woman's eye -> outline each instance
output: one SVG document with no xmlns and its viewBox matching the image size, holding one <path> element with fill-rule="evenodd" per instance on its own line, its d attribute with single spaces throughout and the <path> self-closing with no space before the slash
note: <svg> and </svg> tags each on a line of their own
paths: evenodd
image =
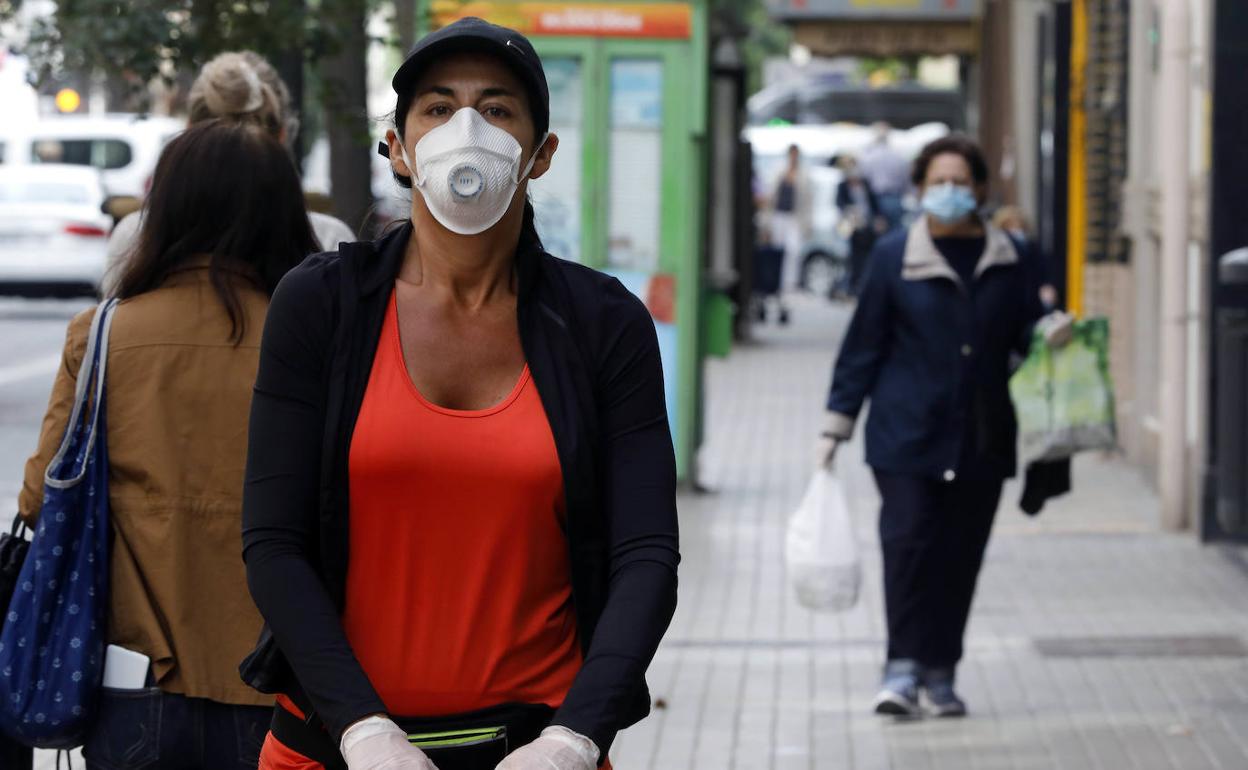
<svg viewBox="0 0 1248 770">
<path fill-rule="evenodd" d="M 449 116 L 451 112 L 450 108 L 446 105 L 440 105 L 435 105 L 428 109 L 428 113 L 430 116 L 439 117 Z"/>
<path fill-rule="evenodd" d="M 485 117 L 500 119 L 505 119 L 509 114 L 505 108 L 495 106 L 485 108 Z"/>
</svg>

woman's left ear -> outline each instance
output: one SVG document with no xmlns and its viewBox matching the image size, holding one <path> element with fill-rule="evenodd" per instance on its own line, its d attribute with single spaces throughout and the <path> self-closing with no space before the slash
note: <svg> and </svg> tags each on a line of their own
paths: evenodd
<svg viewBox="0 0 1248 770">
<path fill-rule="evenodd" d="M 529 177 L 531 179 L 537 179 L 544 175 L 549 169 L 551 165 L 553 157 L 558 148 L 559 142 L 557 135 L 553 133 L 549 133 L 541 147 L 538 150 Z"/>
</svg>

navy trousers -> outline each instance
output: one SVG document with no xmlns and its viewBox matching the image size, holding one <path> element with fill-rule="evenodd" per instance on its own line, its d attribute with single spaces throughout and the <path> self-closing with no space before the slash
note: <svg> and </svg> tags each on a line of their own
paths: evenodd
<svg viewBox="0 0 1248 770">
<path fill-rule="evenodd" d="M 83 752 L 89 770 L 256 770 L 260 751 L 272 718 L 272 707 L 236 706 L 164 692 L 155 687 L 139 690 L 116 690 L 105 688 L 102 692 L 98 718 L 87 739 Z"/>
<path fill-rule="evenodd" d="M 998 475 L 976 477 L 968 473 L 951 483 L 914 475 L 875 472 L 875 478 L 883 500 L 879 528 L 883 555 L 885 596 L 888 628 L 888 661 L 913 660 L 928 668 L 954 668 L 962 656 L 964 634 L 980 569 L 1002 491 L 1003 479 Z"/>
</svg>

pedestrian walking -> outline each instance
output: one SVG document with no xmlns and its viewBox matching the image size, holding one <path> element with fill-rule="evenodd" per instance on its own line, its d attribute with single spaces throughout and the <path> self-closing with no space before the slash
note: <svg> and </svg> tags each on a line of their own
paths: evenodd
<svg viewBox="0 0 1248 770">
<path fill-rule="evenodd" d="M 678 555 L 674 463 L 655 328 L 643 304 L 615 279 L 544 253 L 526 194 L 527 181 L 549 171 L 559 138 L 549 132 L 549 91 L 541 62 L 528 40 L 517 32 L 469 17 L 420 40 L 394 76 L 395 124 L 383 148 L 400 183 L 412 185 L 411 220 L 380 239 L 309 258 L 281 283 L 268 316 L 252 413 L 243 531 L 249 585 L 268 627 L 242 669 L 245 679 L 263 691 L 281 694 L 260 764 L 267 770 L 330 768 L 589 770 L 605 757 L 617 731 L 646 716 L 650 703 L 643 675 L 674 612 Z"/>
<path fill-rule="evenodd" d="M 883 214 L 878 197 L 865 178 L 853 156 L 843 156 L 838 159 L 844 177 L 837 187 L 835 203 L 850 228 L 850 269 L 848 279 L 848 294 L 856 296 L 863 276 L 867 259 L 877 239 L 888 230 L 888 223 Z"/>
<path fill-rule="evenodd" d="M 88 768 L 115 770 L 168 767 L 210 770 L 255 768 L 274 702 L 238 680 L 237 665 L 259 632 L 262 620 L 250 599 L 240 559 L 242 491 L 248 413 L 268 298 L 280 278 L 314 246 L 297 174 L 287 152 L 265 132 L 252 126 L 213 120 L 196 124 L 170 142 L 158 161 L 136 251 L 117 289 L 121 300 L 111 319 L 107 368 L 106 428 L 112 537 L 108 632 L 109 656 L 144 656 L 150 664 L 132 688 L 105 687 L 100 694 L 97 719 L 83 748 Z M 18 509 L 33 524 L 43 503 L 44 476 L 65 431 L 94 312 L 89 309 L 72 320 L 36 452 L 27 463 Z"/>
<path fill-rule="evenodd" d="M 980 148 L 968 138 L 954 135 L 928 144 L 914 162 L 913 181 L 919 189 L 924 212 L 907 231 L 892 232 L 880 240 L 870 258 L 859 300 L 836 362 L 820 456 L 829 466 L 839 445 L 850 438 L 863 402 L 872 401 L 866 429 L 866 450 L 883 502 L 879 522 L 888 628 L 887 657 L 883 685 L 874 703 L 877 713 L 908 716 L 920 714 L 920 689 L 937 716 L 962 716 L 967 710 L 954 685 L 973 594 L 1004 481 L 1015 474 L 1016 420 L 1008 389 L 1012 356 L 1027 352 L 1034 326 L 1042 315 L 1032 263 L 1006 233 L 986 223 L 978 213 L 987 193 L 987 166 Z M 1070 319 L 1055 316 L 1047 323 L 1055 342 Z"/>
<path fill-rule="evenodd" d="M 860 154 L 858 161 L 863 175 L 878 198 L 881 212 L 890 229 L 899 227 L 903 222 L 905 213 L 903 200 L 910 187 L 910 164 L 890 143 L 891 125 L 881 121 L 873 126 L 873 140 Z"/>
<path fill-rule="evenodd" d="M 288 148 L 298 134 L 299 124 L 288 88 L 270 63 L 254 51 L 221 53 L 204 65 L 188 93 L 188 124 L 193 125 L 208 120 L 218 119 L 255 125 L 260 127 Z M 138 247 L 142 210 L 123 217 L 110 233 L 104 275 L 101 281 L 101 294 L 106 297 L 115 296 L 128 261 Z M 316 239 L 313 251 L 335 248 L 338 243 L 357 240 L 351 226 L 332 216 L 309 209 L 307 213 Z"/>
<path fill-rule="evenodd" d="M 811 231 L 811 192 L 808 174 L 802 163 L 800 148 L 795 144 L 788 147 L 786 165 L 773 183 L 767 229 L 771 233 L 773 245 L 783 249 L 780 276 L 780 290 L 774 294 L 779 323 L 786 324 L 790 321 L 790 312 L 785 296 L 796 288 L 801 268 L 802 251 Z"/>
</svg>

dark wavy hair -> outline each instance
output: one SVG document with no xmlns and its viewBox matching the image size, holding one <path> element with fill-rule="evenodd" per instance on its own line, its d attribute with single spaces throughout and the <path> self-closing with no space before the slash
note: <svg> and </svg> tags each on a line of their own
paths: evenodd
<svg viewBox="0 0 1248 770">
<path fill-rule="evenodd" d="M 963 134 L 952 134 L 930 142 L 923 148 L 913 162 L 912 173 L 912 181 L 915 186 L 922 186 L 926 178 L 929 166 L 934 158 L 943 154 L 955 154 L 964 158 L 970 169 L 974 182 L 979 185 L 987 184 L 989 177 L 988 165 L 982 150 L 974 140 Z"/>
<path fill-rule="evenodd" d="M 535 225 L 535 212 L 530 198 L 526 196 L 519 242 L 522 247 L 544 248 Z M 404 140 L 405 120 L 415 98 L 414 90 L 410 89 L 397 95 L 395 108 L 392 117 L 400 141 Z M 542 112 L 535 107 L 540 101 L 525 89 L 525 98 L 535 129 L 535 137 L 543 137 L 549 128 L 549 114 Z M 412 183 L 410 178 L 392 171 L 395 180 L 404 188 L 411 189 Z M 481 51 L 481 56 L 493 56 L 493 54 Z M 418 79 L 413 78 L 411 82 L 414 86 Z"/>
<path fill-rule="evenodd" d="M 246 323 L 234 276 L 241 268 L 260 289 L 271 295 L 282 276 L 319 248 L 307 215 L 299 177 L 288 152 L 261 127 L 214 119 L 194 124 L 169 142 L 161 154 L 145 206 L 137 249 L 121 281 L 118 296 L 124 300 L 157 289 L 172 272 L 194 258 L 210 257 L 210 281 L 230 318 L 232 343 L 239 344 L 245 332 Z"/>
</svg>

